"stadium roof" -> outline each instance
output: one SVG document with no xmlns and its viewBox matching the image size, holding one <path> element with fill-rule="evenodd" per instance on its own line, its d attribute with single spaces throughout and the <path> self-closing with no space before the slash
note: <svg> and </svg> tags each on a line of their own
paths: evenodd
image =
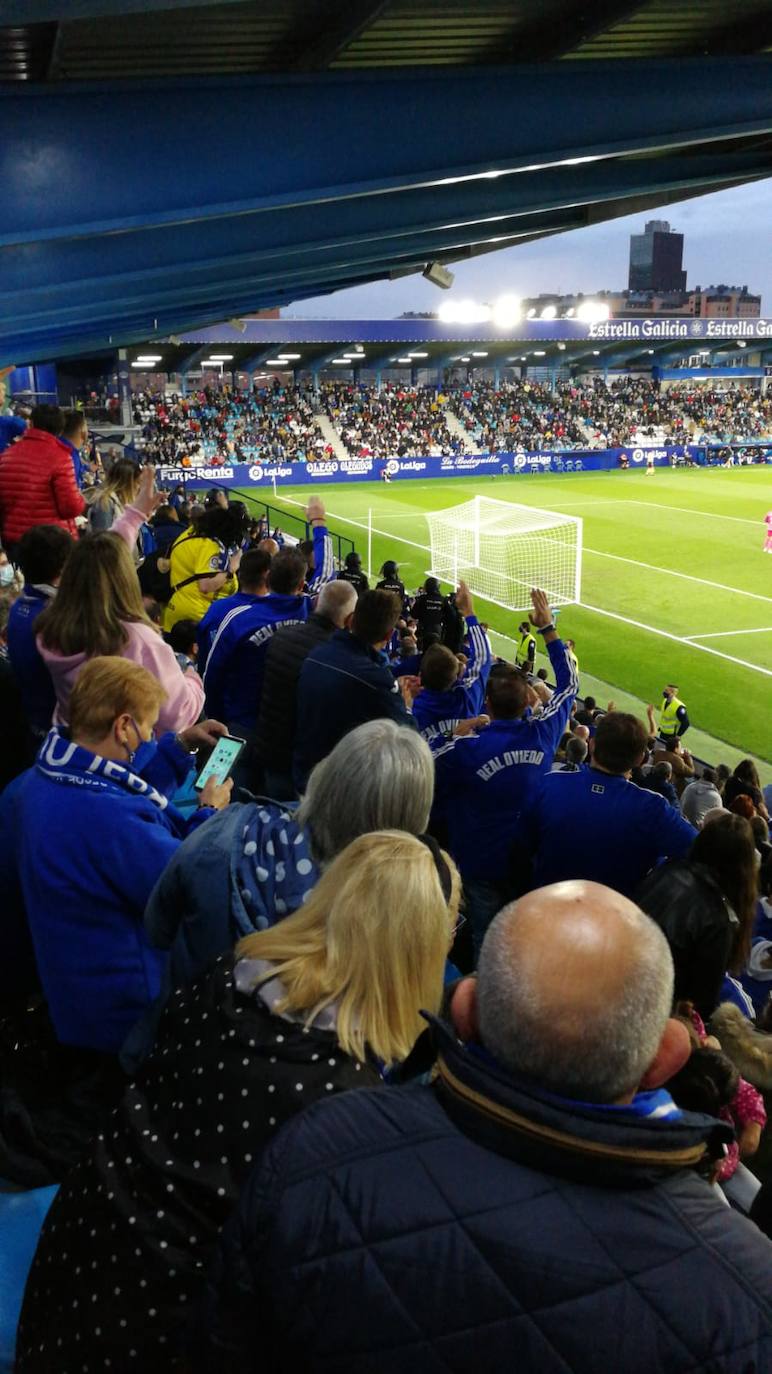
<svg viewBox="0 0 772 1374">
<path fill-rule="evenodd" d="M 222 0 L 218 5 L 175 0 L 4 0 L 0 12 L 0 166 L 4 209 L 0 231 L 0 362 L 26 362 L 154 338 L 250 311 L 448 262 L 770 175 L 772 164 L 772 0 L 592 0 L 272 0 Z"/>
</svg>

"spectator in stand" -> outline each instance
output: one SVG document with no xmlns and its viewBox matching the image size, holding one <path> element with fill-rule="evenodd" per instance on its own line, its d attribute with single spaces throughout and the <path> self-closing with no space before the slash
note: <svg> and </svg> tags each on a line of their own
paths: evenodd
<svg viewBox="0 0 772 1374">
<path fill-rule="evenodd" d="M 224 617 L 219 606 L 209 614 L 218 616 L 217 628 L 204 622 L 205 643 L 211 638 L 208 651 L 201 657 L 208 712 L 225 720 L 231 730 L 248 741 L 250 748 L 241 771 L 246 785 L 253 785 L 259 775 L 259 761 L 254 750 L 267 649 L 279 626 L 288 621 L 306 621 L 311 612 L 312 600 L 305 590 L 306 564 L 298 549 L 286 548 L 273 557 L 270 568 L 270 592 L 265 596 L 240 594 L 227 600 Z M 314 587 L 322 586 L 332 567 L 331 545 L 322 514 L 313 519 L 318 575 Z"/>
<path fill-rule="evenodd" d="M 292 759 L 297 728 L 297 699 L 298 683 L 303 663 L 312 650 L 329 640 L 335 631 L 350 629 L 357 600 L 356 588 L 350 582 L 337 579 L 323 585 L 314 610 L 301 624 L 286 623 L 280 626 L 268 645 L 266 656 L 255 747 L 263 772 L 263 786 L 267 795 L 279 801 L 293 800 L 297 796 L 292 775 Z"/>
<path fill-rule="evenodd" d="M 184 526 L 181 522 L 177 507 L 171 504 L 163 504 L 155 513 L 151 523 L 157 552 L 162 555 L 168 556 L 168 551 L 171 545 L 184 531 Z"/>
<path fill-rule="evenodd" d="M 140 484 L 140 470 L 132 460 L 121 457 L 112 465 L 104 482 L 90 491 L 88 498 L 88 516 L 89 528 L 92 533 L 110 531 L 124 513 L 126 508 L 135 504 Z M 142 556 L 142 547 L 139 535 L 132 551 L 135 563 L 140 563 Z"/>
<path fill-rule="evenodd" d="M 187 829 L 227 804 L 232 784 L 208 783 L 199 795 L 199 810 L 187 824 L 168 802 L 190 772 L 190 749 L 212 744 L 225 729 L 216 722 L 206 722 L 175 735 L 168 732 L 156 743 L 155 732 L 165 692 L 156 678 L 140 665 L 115 657 L 98 657 L 84 667 L 70 697 L 70 730 L 52 729 L 33 768 L 14 783 L 10 842 L 16 846 L 18 873 L 42 986 L 57 1039 L 64 1044 L 116 1055 L 135 1020 L 159 992 L 163 960 L 144 935 L 142 918 L 149 894 Z"/>
<path fill-rule="evenodd" d="M 425 1026 L 421 1010 L 439 1011 L 445 961 L 457 917 L 461 884 L 453 865 L 437 848 L 404 833 L 391 831 L 360 837 L 335 860 L 300 910 L 272 929 L 249 935 L 207 972 L 193 990 L 180 990 L 163 1013 L 154 1051 L 78 1169 L 62 1187 L 45 1224 L 29 1279 L 18 1339 L 19 1374 L 51 1369 L 48 1351 L 55 1351 L 56 1368 L 81 1367 L 81 1357 L 127 1369 L 127 1350 L 139 1369 L 167 1374 L 179 1357 L 194 1354 L 189 1322 L 203 1294 L 208 1264 L 220 1229 L 234 1207 L 252 1163 L 282 1124 L 313 1102 L 356 1089 L 382 1091 L 381 1081 L 407 1058 Z M 85 1211 L 89 1230 L 77 1228 Z"/>
<path fill-rule="evenodd" d="M 83 411 L 72 410 L 65 413 L 63 430 L 60 437 L 63 444 L 70 450 L 76 484 L 79 488 L 83 486 L 84 472 L 83 450 L 88 456 L 88 448 L 89 436 L 87 420 Z"/>
<path fill-rule="evenodd" d="M 727 764 L 721 763 L 716 766 L 715 772 L 716 774 L 716 786 L 723 799 L 723 793 L 725 785 L 729 777 L 732 776 L 732 771 Z"/>
<path fill-rule="evenodd" d="M 76 484 L 70 452 L 60 439 L 64 423 L 64 414 L 60 407 L 45 405 L 33 408 L 30 428 L 8 449 L 0 456 L 0 537 L 7 552 L 13 554 L 16 546 L 26 531 L 38 524 L 54 524 L 63 527 L 73 536 L 77 535 L 76 519 L 84 514 L 85 504 Z"/>
<path fill-rule="evenodd" d="M 769 817 L 762 790 L 758 770 L 752 760 L 744 759 L 736 766 L 733 773 L 726 781 L 723 791 L 723 800 L 726 808 L 739 796 L 744 795 L 750 798 L 758 814 L 769 822 Z"/>
<path fill-rule="evenodd" d="M 532 888 L 539 888 L 558 881 L 582 878 L 605 885 L 631 897 L 648 871 L 662 858 L 686 856 L 695 837 L 695 829 L 661 796 L 638 787 L 629 781 L 630 771 L 642 760 L 646 745 L 646 730 L 637 717 L 616 711 L 605 716 L 598 723 L 591 765 L 574 773 L 553 774 L 546 778 L 521 818 L 520 835 L 524 849 L 532 858 Z"/>
<path fill-rule="evenodd" d="M 199 627 L 198 636 L 202 666 L 206 663 L 214 637 L 229 612 L 240 606 L 252 607 L 256 599 L 268 595 L 272 555 L 264 548 L 253 548 L 242 555 L 238 575 L 238 591 L 231 596 L 220 598 L 212 602 Z"/>
<path fill-rule="evenodd" d="M 344 562 L 344 568 L 337 575 L 338 579 L 348 582 L 355 588 L 358 596 L 369 589 L 369 581 L 361 566 L 361 557 L 355 550 L 346 555 Z"/>
<path fill-rule="evenodd" d="M 417 594 L 413 604 L 413 613 L 416 623 L 419 648 L 424 651 L 432 644 L 442 640 L 446 616 L 446 600 L 441 592 L 439 583 L 436 578 L 428 577 L 423 587 Z"/>
<path fill-rule="evenodd" d="M 164 628 L 170 630 L 177 619 L 202 620 L 216 599 L 233 595 L 238 590 L 236 578 L 241 559 L 241 548 L 247 525 L 247 516 L 243 503 L 235 502 L 225 509 L 217 505 L 201 513 L 170 550 L 170 573 L 171 595 L 164 618 Z"/>
<path fill-rule="evenodd" d="M 51 676 L 38 650 L 35 637 L 38 616 L 55 597 L 67 559 L 73 546 L 72 536 L 60 526 L 42 525 L 33 527 L 24 534 L 17 547 L 17 559 L 24 578 L 23 592 L 11 606 L 8 625 L 8 652 L 14 675 L 21 689 L 23 705 L 30 731 L 39 743 L 51 727 L 56 703 L 56 697 Z"/>
<path fill-rule="evenodd" d="M 435 643 L 428 648 L 421 661 L 420 671 L 421 689 L 413 703 L 413 715 L 420 733 L 431 744 L 440 737 L 452 738 L 460 721 L 472 721 L 482 715 L 492 658 L 490 644 L 475 615 L 473 599 L 466 584 L 461 582 L 456 598 L 456 607 L 465 620 L 470 644 L 470 656 L 462 668 L 457 658 L 446 646 Z"/>
<path fill-rule="evenodd" d="M 564 644 L 559 640 L 545 592 L 533 590 L 532 623 L 545 644 L 556 679 L 556 694 L 537 718 L 529 713 L 530 694 L 525 675 L 510 665 L 499 665 L 490 672 L 485 705 L 492 722 L 479 734 L 453 740 L 435 749 L 437 801 L 436 821 L 447 828 L 449 848 L 461 870 L 475 950 L 479 951 L 485 931 L 498 910 L 522 887 L 522 874 L 515 873 L 514 833 L 519 814 L 527 809 L 543 775 L 549 771 L 575 699 L 577 684 Z"/>
<path fill-rule="evenodd" d="M 596 699 L 589 695 L 584 697 L 584 702 L 575 713 L 574 718 L 577 724 L 581 724 L 587 727 L 593 732 L 597 719 L 597 704 Z"/>
<path fill-rule="evenodd" d="M 587 760 L 588 752 L 588 745 L 587 741 L 571 734 L 565 744 L 565 758 L 564 762 L 554 764 L 549 772 L 577 772 Z"/>
<path fill-rule="evenodd" d="M 168 987 L 172 988 L 193 982 L 213 959 L 246 933 L 267 928 L 300 907 L 319 876 L 347 845 L 364 833 L 394 829 L 422 835 L 428 824 L 435 778 L 430 751 L 417 734 L 384 719 L 357 727 L 312 771 L 300 809 L 293 811 L 273 802 L 233 803 L 179 846 L 149 899 L 145 920 L 148 937 L 156 947 L 170 951 Z"/>
<path fill-rule="evenodd" d="M 298 722 L 293 759 L 293 779 L 301 794 L 313 766 L 328 755 L 340 739 L 364 721 L 386 718 L 413 728 L 412 700 L 420 684 L 410 677 L 395 679 L 384 659 L 383 652 L 390 640 L 401 610 L 397 597 L 393 593 L 371 590 L 359 597 L 350 629 L 337 630 L 328 642 L 313 650 L 303 663 L 298 684 L 297 704 Z"/>
<path fill-rule="evenodd" d="M 477 980 L 464 980 L 450 1003 L 450 1024 L 433 1023 L 438 1060 L 436 1081 L 322 1102 L 290 1124 L 262 1155 L 223 1234 L 209 1285 L 205 1324 L 208 1331 L 197 1368 L 248 1373 L 280 1367 L 328 1371 L 451 1368 L 461 1374 L 484 1368 L 570 1374 L 617 1370 L 630 1374 L 767 1366 L 772 1352 L 772 1247 L 761 1233 L 731 1212 L 704 1181 L 733 1135 L 727 1124 L 679 1110 L 661 1085 L 688 1059 L 691 1043 L 685 1026 L 670 1019 L 673 971 L 666 943 L 652 923 L 626 899 L 590 884 L 574 882 L 535 893 L 498 915 L 485 940 Z"/>
<path fill-rule="evenodd" d="M 736 1001 L 747 1016 L 745 1001 L 738 1001 L 738 977 L 745 971 L 750 953 L 758 890 L 753 834 L 747 819 L 724 813 L 706 822 L 684 859 L 655 868 L 638 888 L 637 901 L 662 929 L 671 948 L 675 970 L 675 999 L 692 1002 L 703 1019 L 707 1021 L 720 1001 Z"/>
<path fill-rule="evenodd" d="M 688 782 L 695 776 L 695 768 L 693 759 L 689 751 L 683 745 L 679 737 L 675 737 L 665 750 L 658 750 L 654 753 L 653 760 L 654 765 L 665 761 L 670 764 L 673 777 L 673 782 L 677 792 L 680 796 Z"/>
<path fill-rule="evenodd" d="M 658 759 L 649 772 L 643 779 L 641 785 L 645 788 L 659 794 L 671 805 L 678 808 L 679 804 L 678 793 L 673 783 L 673 768 L 670 762 Z"/>
<path fill-rule="evenodd" d="M 722 800 L 716 786 L 716 772 L 710 768 L 704 768 L 700 777 L 692 780 L 685 788 L 680 799 L 682 814 L 697 830 L 701 829 L 705 816 L 709 810 L 722 807 Z"/>
<path fill-rule="evenodd" d="M 28 426 L 28 418 L 18 410 L 16 414 L 0 414 L 0 457 L 14 443 L 25 434 Z"/>
<path fill-rule="evenodd" d="M 165 643 L 159 628 L 147 617 L 131 555 L 139 528 L 157 504 L 152 468 L 143 470 L 135 506 L 127 507 L 114 530 L 84 539 L 72 549 L 63 572 L 57 594 L 38 618 L 36 643 L 53 681 L 57 699 L 56 721 L 67 721 L 69 697 L 78 675 L 89 658 L 116 654 L 150 669 L 165 692 L 159 718 L 162 731 L 187 729 L 200 717 L 204 699 L 203 687 L 196 671 L 182 672 L 169 645 Z"/>
</svg>

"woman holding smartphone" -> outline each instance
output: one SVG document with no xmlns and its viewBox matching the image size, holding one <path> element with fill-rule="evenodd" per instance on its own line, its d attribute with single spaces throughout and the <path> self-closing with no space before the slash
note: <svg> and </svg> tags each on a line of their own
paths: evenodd
<svg viewBox="0 0 772 1374">
<path fill-rule="evenodd" d="M 425 1025 L 420 1011 L 439 1011 L 446 956 L 455 931 L 461 884 L 453 863 L 433 844 L 395 830 L 359 837 L 334 860 L 299 911 L 271 929 L 248 935 L 190 988 L 177 991 L 164 1010 L 153 1051 L 128 1089 L 109 1123 L 60 1190 L 45 1225 L 29 1277 L 17 1344 L 18 1374 L 96 1367 L 169 1373 L 184 1352 L 216 1239 L 262 1146 L 283 1123 L 313 1101 L 347 1089 L 378 1086 L 408 1055 Z"/>
</svg>

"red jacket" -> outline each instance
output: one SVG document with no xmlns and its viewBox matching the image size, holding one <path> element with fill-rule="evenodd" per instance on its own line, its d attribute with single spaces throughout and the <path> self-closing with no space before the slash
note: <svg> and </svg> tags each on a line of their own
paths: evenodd
<svg viewBox="0 0 772 1374">
<path fill-rule="evenodd" d="M 0 533 L 4 546 L 14 545 L 30 527 L 41 524 L 54 524 L 66 528 L 74 535 L 77 531 L 73 518 L 84 513 L 85 503 L 76 483 L 71 455 L 66 446 L 49 432 L 29 427 L 24 435 L 0 456 Z"/>
</svg>

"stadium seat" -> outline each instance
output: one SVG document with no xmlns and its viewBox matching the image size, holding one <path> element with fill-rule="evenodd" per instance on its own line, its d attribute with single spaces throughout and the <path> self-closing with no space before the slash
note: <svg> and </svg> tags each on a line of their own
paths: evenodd
<svg viewBox="0 0 772 1374">
<path fill-rule="evenodd" d="M 27 1277 L 43 1223 L 57 1191 L 56 1185 L 20 1193 L 0 1194 L 0 1374 L 13 1374 L 17 1326 Z"/>
</svg>

